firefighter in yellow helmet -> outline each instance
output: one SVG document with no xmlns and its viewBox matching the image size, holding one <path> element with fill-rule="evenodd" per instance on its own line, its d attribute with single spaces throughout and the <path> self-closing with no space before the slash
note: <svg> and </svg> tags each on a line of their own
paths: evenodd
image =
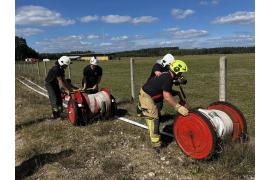
<svg viewBox="0 0 270 180">
<path fill-rule="evenodd" d="M 146 122 L 149 131 L 151 143 L 154 148 L 159 148 L 161 145 L 161 141 L 159 133 L 159 114 L 158 109 L 155 103 L 158 99 L 165 99 L 176 111 L 184 116 L 188 115 L 188 109 L 177 102 L 173 99 L 174 90 L 172 90 L 173 82 L 174 80 L 178 80 L 181 77 L 182 73 L 187 72 L 188 69 L 186 63 L 180 60 L 174 60 L 170 65 L 169 71 L 163 73 L 159 76 L 155 76 L 148 80 L 143 86 L 140 91 L 139 98 L 139 102 L 141 107 L 142 113 L 146 118 Z"/>
</svg>

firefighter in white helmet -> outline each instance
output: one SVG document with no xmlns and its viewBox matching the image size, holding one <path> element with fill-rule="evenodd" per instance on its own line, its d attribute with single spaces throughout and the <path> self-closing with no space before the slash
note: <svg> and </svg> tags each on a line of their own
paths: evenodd
<svg viewBox="0 0 270 180">
<path fill-rule="evenodd" d="M 172 54 L 165 54 L 162 59 L 155 61 L 157 62 L 153 65 L 151 73 L 147 81 L 149 81 L 151 78 L 160 76 L 162 73 L 168 71 L 169 69 L 170 64 L 174 61 L 175 58 L 174 57 Z M 159 116 L 161 111 L 161 110 L 163 106 L 163 99 L 161 99 L 157 102 L 155 102 L 158 108 Z M 141 110 L 140 103 L 138 103 L 137 108 L 137 112 L 138 116 L 141 116 L 142 114 Z"/>
<path fill-rule="evenodd" d="M 102 75 L 102 69 L 98 64 L 98 59 L 94 56 L 90 58 L 90 64 L 85 67 L 83 71 L 83 75 L 82 84 L 83 87 L 82 90 L 86 90 L 89 93 L 94 93 L 98 92 L 98 84 L 100 83 Z"/>
<path fill-rule="evenodd" d="M 160 76 L 162 72 L 168 71 L 169 70 L 169 66 L 174 60 L 174 56 L 171 54 L 166 54 L 162 59 L 155 61 L 157 62 L 153 65 L 151 73 L 148 79 L 149 79 L 155 76 Z"/>
<path fill-rule="evenodd" d="M 174 60 L 169 67 L 169 71 L 164 72 L 159 76 L 149 79 L 143 86 L 140 91 L 139 98 L 139 102 L 140 102 L 143 115 L 146 117 L 146 123 L 148 127 L 151 142 L 154 148 L 159 148 L 161 145 L 161 139 L 159 133 L 159 120 L 160 116 L 158 112 L 158 108 L 154 100 L 163 99 L 164 98 L 176 111 L 184 116 L 188 115 L 188 109 L 178 103 L 174 100 L 173 95 L 176 95 L 178 93 L 172 89 L 173 84 L 173 80 L 177 80 L 181 77 L 182 73 L 187 72 L 187 66 L 184 61 L 178 60 Z"/>
<path fill-rule="evenodd" d="M 71 62 L 70 58 L 66 56 L 63 56 L 60 58 L 55 62 L 55 66 L 54 66 L 49 70 L 46 78 L 45 79 L 45 86 L 48 92 L 49 98 L 52 108 L 52 118 L 55 119 L 59 118 L 62 111 L 62 103 L 61 92 L 60 87 L 64 89 L 65 92 L 69 94 L 71 90 L 67 83 L 65 79 L 65 70 L 71 63 Z"/>
</svg>

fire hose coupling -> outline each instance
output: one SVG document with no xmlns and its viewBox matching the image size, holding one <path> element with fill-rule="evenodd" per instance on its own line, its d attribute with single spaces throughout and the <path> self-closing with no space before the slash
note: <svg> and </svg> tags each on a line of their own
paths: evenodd
<svg viewBox="0 0 270 180">
<path fill-rule="evenodd" d="M 178 103 L 177 103 L 175 107 L 174 107 L 176 111 L 184 116 L 187 116 L 189 111 L 188 110 L 188 109 Z"/>
</svg>

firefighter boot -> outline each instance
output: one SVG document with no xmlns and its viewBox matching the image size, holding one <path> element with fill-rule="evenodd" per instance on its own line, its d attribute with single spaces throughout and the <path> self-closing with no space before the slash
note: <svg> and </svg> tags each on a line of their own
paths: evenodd
<svg viewBox="0 0 270 180">
<path fill-rule="evenodd" d="M 142 117 L 143 116 L 142 112 L 142 110 L 141 106 L 139 101 L 136 107 L 137 115 L 138 117 Z"/>
<path fill-rule="evenodd" d="M 161 141 L 159 133 L 159 120 L 157 119 L 152 118 L 148 118 L 147 120 L 146 118 L 146 123 L 148 127 L 148 129 L 150 136 L 151 143 L 154 149 L 155 147 L 155 149 L 161 147 Z"/>
<path fill-rule="evenodd" d="M 52 113 L 52 119 L 56 119 L 60 118 L 60 112 L 57 108 L 53 108 Z"/>
</svg>

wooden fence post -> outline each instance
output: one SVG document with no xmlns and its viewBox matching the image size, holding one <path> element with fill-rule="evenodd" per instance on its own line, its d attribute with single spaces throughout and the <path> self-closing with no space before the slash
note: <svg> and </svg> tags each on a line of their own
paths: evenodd
<svg viewBox="0 0 270 180">
<path fill-rule="evenodd" d="M 28 72 L 26 73 L 31 74 L 31 69 L 29 61 L 28 64 L 27 62 Z"/>
<path fill-rule="evenodd" d="M 27 71 L 27 65 L 25 61 L 24 63 L 24 73 L 28 72 Z"/>
<path fill-rule="evenodd" d="M 69 79 L 71 79 L 71 69 L 69 64 L 68 66 L 68 71 Z"/>
<path fill-rule="evenodd" d="M 22 69 L 21 63 L 19 62 L 18 61 L 19 69 L 19 73 L 21 73 Z"/>
<path fill-rule="evenodd" d="M 47 68 L 46 61 L 42 61 L 44 62 L 44 72 L 45 76 L 43 77 L 46 77 L 47 73 Z"/>
<path fill-rule="evenodd" d="M 37 67 L 38 75 L 40 78 L 40 72 L 39 61 L 37 61 Z"/>
<path fill-rule="evenodd" d="M 31 64 L 32 75 L 34 75 L 34 63 L 32 61 Z"/>
<path fill-rule="evenodd" d="M 131 95 L 133 102 L 135 99 L 135 80 L 134 65 L 134 59 L 132 58 L 130 58 L 130 68 L 131 82 Z"/>
<path fill-rule="evenodd" d="M 222 58 L 221 56 L 219 60 L 220 68 L 220 72 L 219 89 L 219 101 L 226 101 L 227 84 L 227 60 L 226 56 L 222 56 Z"/>
</svg>

